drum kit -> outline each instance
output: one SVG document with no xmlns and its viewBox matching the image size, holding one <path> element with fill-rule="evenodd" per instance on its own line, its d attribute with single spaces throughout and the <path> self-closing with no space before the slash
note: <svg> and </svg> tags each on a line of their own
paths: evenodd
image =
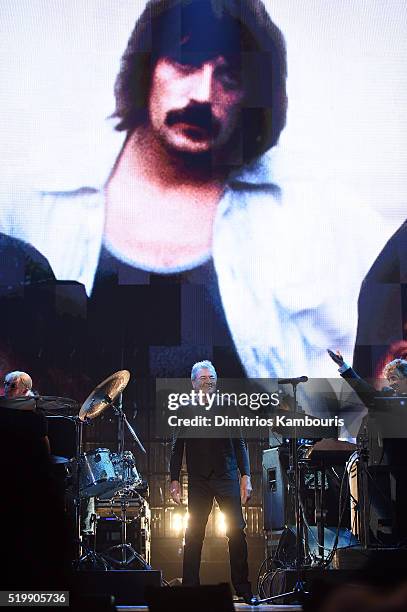
<svg viewBox="0 0 407 612">
<path fill-rule="evenodd" d="M 67 410 L 72 413 L 78 406 L 77 402 L 68 398 L 62 398 L 51 396 L 35 396 L 36 406 L 52 417 L 57 413 L 67 419 L 74 422 L 76 434 L 75 455 L 71 458 L 51 454 L 52 464 L 65 464 L 66 470 L 70 477 L 74 510 L 75 538 L 76 542 L 75 565 L 77 569 L 117 569 L 126 568 L 135 561 L 146 569 L 150 569 L 148 563 L 127 541 L 127 526 L 130 521 L 127 517 L 127 507 L 136 500 L 141 509 L 145 501 L 142 496 L 148 490 L 137 469 L 133 452 L 124 449 L 124 438 L 126 428 L 139 449 L 145 454 L 145 449 L 128 420 L 122 407 L 122 393 L 130 380 L 130 373 L 126 370 L 121 370 L 108 377 L 93 390 L 80 407 L 79 414 L 72 416 L 63 415 Z M 92 498 L 105 504 L 108 499 L 118 501 L 121 509 L 121 542 L 100 553 L 95 551 L 93 547 L 86 545 L 81 532 L 81 508 Z M 83 453 L 83 424 L 90 424 L 92 420 L 100 416 L 107 408 L 112 408 L 118 420 L 118 437 L 117 452 L 112 452 L 107 448 L 99 448 Z"/>
</svg>

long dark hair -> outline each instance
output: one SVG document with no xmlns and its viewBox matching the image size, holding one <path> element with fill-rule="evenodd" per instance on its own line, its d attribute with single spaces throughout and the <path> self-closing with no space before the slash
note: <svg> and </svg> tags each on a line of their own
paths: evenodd
<svg viewBox="0 0 407 612">
<path fill-rule="evenodd" d="M 113 116 L 119 119 L 117 130 L 125 130 L 129 133 L 148 120 L 147 106 L 152 72 L 158 59 L 164 56 L 175 57 L 184 53 L 198 53 L 207 58 L 216 55 L 239 55 L 242 81 L 246 96 L 242 116 L 243 161 L 247 162 L 257 157 L 275 145 L 285 124 L 287 107 L 286 86 L 287 67 L 285 42 L 282 33 L 270 18 L 261 0 L 150 0 L 136 24 L 121 61 L 121 67 L 115 83 L 116 108 Z"/>
</svg>

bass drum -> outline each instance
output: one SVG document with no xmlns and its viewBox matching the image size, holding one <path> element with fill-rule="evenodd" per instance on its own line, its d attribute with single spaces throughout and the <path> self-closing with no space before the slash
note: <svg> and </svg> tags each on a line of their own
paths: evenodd
<svg viewBox="0 0 407 612">
<path fill-rule="evenodd" d="M 116 473 L 112 462 L 110 450 L 105 448 L 98 448 L 93 451 L 82 454 L 79 461 L 79 487 L 80 497 L 94 497 L 105 496 L 105 492 L 116 491 L 120 488 L 120 480 Z"/>
</svg>

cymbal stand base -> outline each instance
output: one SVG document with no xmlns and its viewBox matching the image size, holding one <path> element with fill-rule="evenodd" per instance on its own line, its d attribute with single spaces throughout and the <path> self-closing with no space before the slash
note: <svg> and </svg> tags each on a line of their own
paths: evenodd
<svg viewBox="0 0 407 612">
<path fill-rule="evenodd" d="M 131 564 L 134 561 L 138 561 L 142 565 L 143 569 L 150 570 L 151 567 L 145 560 L 131 545 L 126 543 L 127 544 L 121 544 L 111 547 L 99 555 L 105 560 L 112 566 L 112 569 L 117 569 L 124 568 Z M 121 559 L 117 559 L 113 557 L 108 553 L 112 553 L 117 550 L 121 555 Z"/>
<path fill-rule="evenodd" d="M 87 571 L 98 570 L 107 571 L 113 568 L 109 564 L 105 558 L 99 553 L 92 549 L 87 547 L 82 543 L 82 545 L 86 550 L 85 554 L 81 556 L 75 564 L 75 569 L 80 571 L 84 570 Z"/>
<path fill-rule="evenodd" d="M 264 599 L 260 599 L 257 601 L 257 605 L 270 603 L 272 601 L 286 597 L 294 597 L 294 601 L 297 599 L 299 603 L 303 603 L 303 600 L 305 596 L 309 595 L 309 592 L 305 591 L 305 587 L 304 582 L 300 579 L 298 579 L 293 589 L 285 593 L 281 593 Z"/>
<path fill-rule="evenodd" d="M 120 519 L 121 525 L 121 544 L 113 546 L 104 551 L 101 555 L 107 562 L 117 569 L 124 568 L 130 565 L 135 560 L 139 562 L 144 569 L 151 570 L 151 567 L 144 559 L 127 541 L 127 525 L 128 521 L 127 516 L 128 499 L 121 499 L 121 515 Z M 120 554 L 120 558 L 116 559 L 109 554 L 117 550 Z"/>
</svg>

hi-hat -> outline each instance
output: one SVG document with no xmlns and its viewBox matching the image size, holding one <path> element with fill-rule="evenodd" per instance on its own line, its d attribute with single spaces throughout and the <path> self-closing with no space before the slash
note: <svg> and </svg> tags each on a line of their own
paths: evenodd
<svg viewBox="0 0 407 612">
<path fill-rule="evenodd" d="M 86 399 L 82 405 L 79 414 L 80 420 L 84 421 L 87 419 L 94 419 L 111 405 L 117 397 L 126 387 L 130 378 L 130 373 L 126 370 L 122 370 L 113 374 L 98 385 Z"/>
</svg>

